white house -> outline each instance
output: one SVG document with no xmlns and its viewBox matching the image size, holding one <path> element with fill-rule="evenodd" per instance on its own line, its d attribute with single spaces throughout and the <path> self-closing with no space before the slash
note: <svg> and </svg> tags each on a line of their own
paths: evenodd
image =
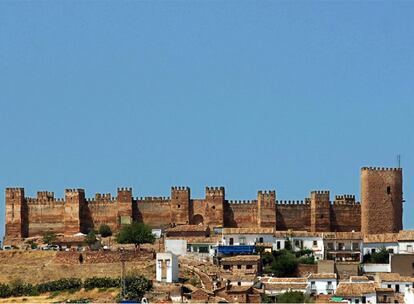
<svg viewBox="0 0 414 304">
<path fill-rule="evenodd" d="M 166 252 L 162 253 L 156 253 L 156 280 L 160 282 L 165 282 L 170 283 L 178 281 L 179 270 L 178 265 L 178 257 L 170 252 Z"/>
<path fill-rule="evenodd" d="M 290 291 L 299 291 L 309 295 L 310 291 L 309 284 L 306 278 L 284 278 L 266 277 L 262 277 L 261 282 L 264 287 L 264 293 L 270 296 L 274 296 Z"/>
<path fill-rule="evenodd" d="M 401 230 L 398 234 L 398 244 L 399 250 L 398 250 L 400 254 L 413 254 L 414 252 L 414 230 Z"/>
<path fill-rule="evenodd" d="M 179 256 L 183 256 L 187 254 L 187 242 L 186 240 L 176 239 L 166 239 L 165 242 L 165 250 L 166 252 L 170 252 L 174 254 Z"/>
<path fill-rule="evenodd" d="M 402 276 L 400 274 L 396 273 L 378 273 L 376 276 L 376 281 L 380 283 L 382 289 L 383 288 L 391 288 L 397 293 L 403 293 L 410 288 L 414 288 L 414 277 Z"/>
<path fill-rule="evenodd" d="M 364 236 L 363 243 L 363 255 L 370 254 L 377 252 L 384 248 L 391 253 L 399 253 L 398 233 L 385 233 L 383 234 L 371 234 Z"/>
<path fill-rule="evenodd" d="M 312 250 L 316 260 L 323 259 L 324 257 L 324 244 L 323 240 L 322 233 L 315 232 L 299 231 L 292 231 L 290 234 L 290 238 L 292 245 L 292 250 L 297 251 L 304 249 L 308 249 Z"/>
<path fill-rule="evenodd" d="M 364 283 L 360 282 L 354 283 L 356 282 L 340 282 L 337 287 L 335 294 L 336 296 L 341 297 L 346 300 L 351 304 L 368 303 L 372 304 L 376 304 L 377 300 L 376 283 L 371 281 Z"/>
<path fill-rule="evenodd" d="M 404 299 L 404 303 L 407 304 L 414 304 L 414 288 L 408 288 L 405 290 Z"/>
<path fill-rule="evenodd" d="M 361 261 L 362 240 L 362 236 L 360 232 L 329 232 L 327 233 L 323 233 L 324 251 L 325 258 L 327 259 L 339 261 Z"/>
<path fill-rule="evenodd" d="M 276 251 L 279 250 L 285 249 L 286 242 L 290 242 L 289 236 L 289 232 L 287 231 L 276 231 L 274 234 L 274 239 L 272 249 Z"/>
<path fill-rule="evenodd" d="M 252 228 L 222 228 L 222 234 L 221 245 L 227 245 L 225 246 L 234 245 L 255 245 L 259 243 L 262 244 L 266 243 L 271 244 L 274 242 L 274 236 L 275 228 L 268 228 L 254 227 Z"/>
<path fill-rule="evenodd" d="M 328 294 L 334 294 L 336 290 L 337 284 L 337 275 L 334 273 L 313 273 L 308 276 L 307 280 L 310 285 L 310 293 L 316 295 L 323 294 L 327 295 Z"/>
</svg>

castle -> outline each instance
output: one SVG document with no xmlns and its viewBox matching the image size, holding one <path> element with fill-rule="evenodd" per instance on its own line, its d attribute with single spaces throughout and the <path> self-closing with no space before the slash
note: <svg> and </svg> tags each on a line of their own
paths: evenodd
<svg viewBox="0 0 414 304">
<path fill-rule="evenodd" d="M 37 193 L 37 198 L 25 197 L 24 188 L 6 188 L 6 227 L 5 242 L 43 234 L 48 231 L 70 235 L 79 232 L 87 233 L 91 228 L 97 228 L 104 223 L 109 225 L 115 232 L 123 225 L 136 221 L 145 223 L 153 227 L 164 227 L 183 224 L 203 224 L 212 227 L 273 227 L 277 230 L 296 230 L 318 232 L 339 231 L 360 231 L 365 234 L 396 232 L 402 229 L 402 168 L 373 168 L 363 167 L 361 171 L 361 203 L 357 202 L 354 195 L 337 195 L 331 202 L 329 191 L 312 191 L 309 197 L 302 201 L 277 201 L 275 191 L 259 191 L 255 200 L 232 201 L 226 199 L 224 187 L 205 187 L 205 198 L 199 199 L 191 198 L 189 187 L 171 187 L 171 197 L 156 197 L 134 198 L 131 188 L 118 188 L 117 196 L 113 197 L 109 194 L 96 194 L 94 199 L 86 199 L 84 189 L 65 189 L 65 199 L 56 199 L 53 192 L 42 191 Z"/>
</svg>

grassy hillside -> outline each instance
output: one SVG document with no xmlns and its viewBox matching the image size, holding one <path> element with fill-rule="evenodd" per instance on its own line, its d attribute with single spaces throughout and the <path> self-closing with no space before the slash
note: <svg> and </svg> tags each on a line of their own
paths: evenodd
<svg viewBox="0 0 414 304">
<path fill-rule="evenodd" d="M 65 262 L 62 256 L 65 257 L 66 253 L 62 252 L 46 251 L 2 251 L 0 254 L 0 282 L 7 283 L 17 279 L 33 284 L 70 277 L 75 277 L 83 279 L 94 276 L 98 276 L 119 277 L 121 273 L 121 263 L 113 259 L 109 259 L 101 258 L 102 262 L 86 263 L 78 263 L 77 260 L 69 259 L 69 262 Z M 125 264 L 127 273 L 141 274 L 150 279 L 155 278 L 155 261 L 151 259 L 142 260 L 131 258 Z M 58 254 L 60 258 L 56 258 Z"/>
</svg>

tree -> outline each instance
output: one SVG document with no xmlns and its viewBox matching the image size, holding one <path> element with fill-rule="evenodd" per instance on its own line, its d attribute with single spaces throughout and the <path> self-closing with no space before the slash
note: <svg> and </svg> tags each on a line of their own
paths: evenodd
<svg viewBox="0 0 414 304">
<path fill-rule="evenodd" d="M 127 276 L 125 279 L 125 299 L 139 301 L 144 296 L 145 292 L 150 290 L 151 288 L 152 290 L 152 282 L 142 276 Z"/>
<path fill-rule="evenodd" d="M 106 224 L 101 224 L 98 231 L 101 236 L 103 237 L 107 237 L 112 236 L 112 231 L 110 227 Z"/>
<path fill-rule="evenodd" d="M 92 229 L 85 237 L 85 242 L 90 246 L 94 245 L 96 243 L 97 239 L 94 231 Z"/>
<path fill-rule="evenodd" d="M 136 249 L 140 250 L 140 245 L 146 243 L 154 243 L 155 239 L 154 235 L 153 235 L 150 227 L 146 225 L 141 223 L 133 222 L 134 223 L 123 226 L 121 230 L 118 234 L 116 238 L 117 242 L 121 244 L 134 244 Z"/>
<path fill-rule="evenodd" d="M 378 263 L 385 264 L 389 263 L 389 254 L 388 250 L 384 247 L 383 247 L 377 252 L 371 253 L 371 263 Z"/>
<path fill-rule="evenodd" d="M 43 241 L 45 244 L 49 244 L 55 241 L 56 241 L 57 237 L 57 235 L 53 232 L 49 231 L 43 234 Z"/>
<path fill-rule="evenodd" d="M 295 276 L 297 268 L 298 262 L 298 261 L 295 255 L 287 251 L 283 253 L 274 260 L 271 265 L 272 273 L 276 275 L 278 277 L 291 277 Z"/>
<path fill-rule="evenodd" d="M 305 303 L 305 297 L 304 293 L 297 291 L 289 291 L 287 292 L 286 292 L 277 296 L 277 302 L 280 303 Z"/>
</svg>

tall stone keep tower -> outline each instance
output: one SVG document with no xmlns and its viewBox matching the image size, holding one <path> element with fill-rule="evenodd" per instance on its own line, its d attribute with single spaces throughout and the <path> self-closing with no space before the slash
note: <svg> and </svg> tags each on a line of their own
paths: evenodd
<svg viewBox="0 0 414 304">
<path fill-rule="evenodd" d="M 276 207 L 275 203 L 276 199 L 276 195 L 275 191 L 258 191 L 257 199 L 258 209 L 258 227 L 267 227 L 276 228 Z"/>
<path fill-rule="evenodd" d="M 84 189 L 65 189 L 65 196 L 64 219 L 65 234 L 74 234 L 80 232 L 81 228 L 81 220 L 82 210 L 86 204 L 85 195 Z"/>
<path fill-rule="evenodd" d="M 311 191 L 311 232 L 323 232 L 330 231 L 330 195 L 329 191 Z"/>
<path fill-rule="evenodd" d="M 183 187 L 171 187 L 171 201 L 170 205 L 171 211 L 170 210 L 171 218 L 171 223 L 176 224 L 189 224 L 191 211 L 190 198 L 190 187 Z"/>
<path fill-rule="evenodd" d="M 18 240 L 22 238 L 28 237 L 28 210 L 26 202 L 23 188 L 6 188 L 5 194 L 6 196 L 6 221 L 5 242 L 13 242 L 13 240 Z"/>
<path fill-rule="evenodd" d="M 402 191 L 402 168 L 369 168 L 365 167 L 361 169 L 361 230 L 363 234 L 395 233 L 403 229 L 402 220 L 403 204 Z"/>
</svg>

